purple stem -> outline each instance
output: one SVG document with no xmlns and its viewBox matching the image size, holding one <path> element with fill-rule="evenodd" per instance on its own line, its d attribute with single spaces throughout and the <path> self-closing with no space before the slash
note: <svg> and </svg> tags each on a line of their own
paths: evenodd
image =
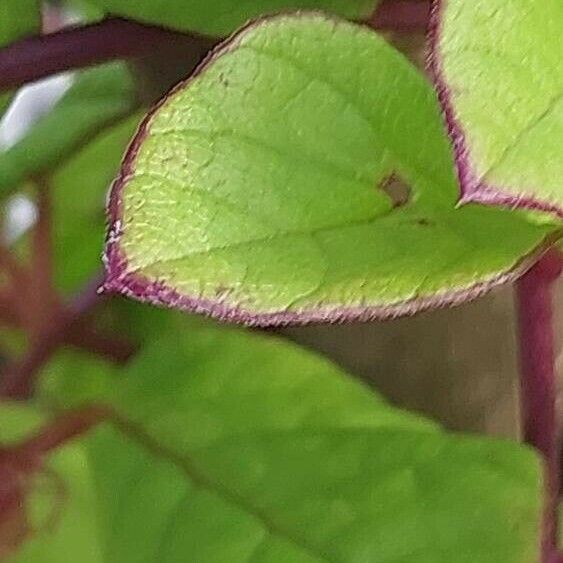
<svg viewBox="0 0 563 563">
<path fill-rule="evenodd" d="M 393 31 L 406 33 L 419 32 L 425 32 L 429 22 L 430 16 L 430 2 L 418 0 L 395 0 L 380 3 L 375 11 L 370 23 L 375 29 L 383 31 Z"/>
<path fill-rule="evenodd" d="M 89 25 L 67 28 L 51 34 L 29 37 L 11 44 L 0 51 L 0 91 L 13 89 L 26 83 L 54 74 L 72 69 L 85 67 L 117 59 L 124 59 L 146 55 L 153 52 L 164 44 L 170 44 L 175 42 L 184 47 L 189 43 L 202 42 L 201 38 L 150 25 L 143 24 L 119 18 L 110 18 Z"/>
<path fill-rule="evenodd" d="M 556 370 L 555 363 L 553 310 L 551 289 L 554 282 L 560 275 L 563 262 L 563 257 L 555 249 L 543 256 L 517 283 L 517 296 L 520 352 L 521 386 L 521 405 L 524 440 L 542 454 L 545 462 L 545 501 L 543 517 L 541 545 L 542 563 L 554 563 L 560 560 L 557 554 L 558 538 L 558 510 L 560 477 L 559 470 L 559 436 L 556 412 Z"/>
<path fill-rule="evenodd" d="M 6 367 L 0 382 L 0 398 L 17 400 L 28 399 L 32 393 L 37 373 L 53 354 L 79 321 L 97 305 L 102 299 L 99 295 L 97 289 L 102 278 L 98 276 L 93 280 L 87 283 L 83 290 L 77 295 L 69 306 L 60 310 L 50 322 L 49 330 L 34 342 L 21 361 Z"/>
<path fill-rule="evenodd" d="M 153 25 L 145 24 L 120 18 L 108 18 L 99 22 L 87 25 L 62 29 L 54 33 L 30 37 L 13 43 L 0 50 L 0 92 L 13 89 L 25 84 L 56 73 L 98 64 L 112 60 L 134 58 L 147 55 L 155 52 L 164 45 L 177 45 L 179 49 L 188 49 L 203 45 L 209 49 L 221 39 L 189 33 L 184 33 Z M 429 18 L 430 4 L 427 0 L 397 0 L 381 2 L 368 23 L 379 30 L 392 30 L 409 32 L 425 30 Z"/>
</svg>

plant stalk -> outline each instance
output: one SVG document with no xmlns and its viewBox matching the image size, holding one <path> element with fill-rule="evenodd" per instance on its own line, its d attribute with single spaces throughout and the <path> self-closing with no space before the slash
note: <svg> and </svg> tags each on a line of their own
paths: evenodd
<svg viewBox="0 0 563 563">
<path fill-rule="evenodd" d="M 95 278 L 92 282 L 88 283 L 82 292 L 77 296 L 69 307 L 61 308 L 54 317 L 50 319 L 50 326 L 49 331 L 43 334 L 41 338 L 33 342 L 29 350 L 21 361 L 6 368 L 0 383 L 0 397 L 20 400 L 27 399 L 32 395 L 37 373 L 44 364 L 67 338 L 69 334 L 91 309 L 95 307 L 101 300 L 97 292 L 99 285 L 99 280 Z"/>
<path fill-rule="evenodd" d="M 65 412 L 51 421 L 23 443 L 13 449 L 25 458 L 38 459 L 70 441 L 85 434 L 91 429 L 108 418 L 109 410 L 103 406 L 92 405 Z"/>
<path fill-rule="evenodd" d="M 553 563 L 558 560 L 557 550 L 558 540 L 558 510 L 560 479 L 559 462 L 559 437 L 556 407 L 557 383 L 555 357 L 556 358 L 552 295 L 552 286 L 562 272 L 563 256 L 556 250 L 552 250 L 545 255 L 516 283 L 519 336 L 521 383 L 521 411 L 523 435 L 525 442 L 536 448 L 543 455 L 545 476 L 545 500 L 543 518 L 541 544 L 541 563 Z"/>
<path fill-rule="evenodd" d="M 53 252 L 52 229 L 52 190 L 49 182 L 45 177 L 36 182 L 37 194 L 36 198 L 38 215 L 33 231 L 31 270 L 31 286 L 27 298 L 31 302 L 32 322 L 29 335 L 32 343 L 41 338 L 43 333 L 51 323 L 51 319 L 55 314 L 60 305 L 57 301 L 57 297 L 53 282 Z"/>
<path fill-rule="evenodd" d="M 29 37 L 11 44 L 0 51 L 0 91 L 13 89 L 30 82 L 58 73 L 78 68 L 82 68 L 117 59 L 125 59 L 145 55 L 155 51 L 162 45 L 177 42 L 185 46 L 187 42 L 199 40 L 192 36 L 176 32 L 159 27 L 147 25 L 118 18 L 109 18 L 100 22 L 76 27 L 72 27 L 50 34 Z"/>
<path fill-rule="evenodd" d="M 164 46 L 176 45 L 185 52 L 195 46 L 199 50 L 203 45 L 207 50 L 222 39 L 189 33 L 184 33 L 153 25 L 113 17 L 91 24 L 63 29 L 54 33 L 29 37 L 15 42 L 0 50 L 0 92 L 14 89 L 23 85 L 57 73 L 90 66 L 118 59 L 130 59 L 149 55 Z M 381 3 L 366 23 L 379 30 L 412 32 L 425 30 L 429 19 L 430 1 L 402 0 L 388 0 Z"/>
<path fill-rule="evenodd" d="M 52 420 L 23 442 L 13 445 L 0 447 L 0 561 L 11 559 L 13 554 L 20 548 L 24 541 L 36 533 L 27 500 L 32 490 L 34 478 L 42 473 L 53 475 L 61 495 L 65 494 L 65 483 L 44 463 L 47 456 L 51 451 L 83 435 L 108 418 L 110 411 L 102 406 L 91 405 L 80 409 L 65 412 Z M 59 513 L 57 506 L 49 518 L 49 523 L 56 520 Z"/>
<path fill-rule="evenodd" d="M 403 33 L 422 32 L 426 32 L 430 17 L 430 1 L 399 0 L 383 2 L 378 6 L 369 22 L 374 29 L 382 31 L 391 31 Z"/>
</svg>

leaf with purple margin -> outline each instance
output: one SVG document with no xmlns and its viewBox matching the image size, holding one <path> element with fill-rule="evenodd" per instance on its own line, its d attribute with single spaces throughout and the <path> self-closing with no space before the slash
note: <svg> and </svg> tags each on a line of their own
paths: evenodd
<svg viewBox="0 0 563 563">
<path fill-rule="evenodd" d="M 563 3 L 559 0 L 526 1 L 518 0 L 442 0 L 435 3 L 433 14 L 431 66 L 448 123 L 449 131 L 455 146 L 457 166 L 464 200 L 533 208 L 553 212 L 563 218 L 563 64 L 563 40 Z"/>
<path fill-rule="evenodd" d="M 195 76 L 181 84 L 146 117 L 132 143 L 111 193 L 106 288 L 143 300 L 252 324 L 278 324 L 390 317 L 467 300 L 500 283 L 515 279 L 547 244 L 562 234 L 552 223 L 535 221 L 527 214 L 475 205 L 456 207 L 457 190 L 450 147 L 442 125 L 435 93 L 425 79 L 397 52 L 369 28 L 313 14 L 275 17 L 248 26 L 217 49 Z M 408 198 L 388 196 L 396 177 L 409 187 Z"/>
</svg>

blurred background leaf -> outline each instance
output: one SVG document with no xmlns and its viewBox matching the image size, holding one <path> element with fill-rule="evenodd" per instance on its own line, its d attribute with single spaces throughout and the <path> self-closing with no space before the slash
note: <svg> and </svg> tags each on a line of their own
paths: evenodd
<svg viewBox="0 0 563 563">
<path fill-rule="evenodd" d="M 0 16 L 0 48 L 17 40 L 39 32 L 41 27 L 40 0 L 2 0 Z M 9 103 L 11 98 L 11 94 L 0 94 L 0 117 Z"/>
<path fill-rule="evenodd" d="M 87 0 L 92 4 L 101 8 L 107 13 L 117 15 L 184 31 L 191 31 L 213 36 L 221 37 L 229 34 L 247 21 L 258 16 L 297 9 L 324 10 L 351 19 L 359 19 L 368 17 L 378 4 L 377 0 L 245 0 L 234 2 L 230 0 L 215 0 L 211 2 L 207 0 L 134 0 Z"/>
<path fill-rule="evenodd" d="M 37 121 L 19 142 L 0 154 L 0 193 L 6 194 L 15 189 L 28 179 L 50 172 L 95 137 L 99 132 L 133 112 L 137 104 L 133 79 L 125 63 L 116 62 L 79 72 L 72 85 L 51 111 Z"/>
<path fill-rule="evenodd" d="M 80 481 L 82 500 L 95 487 L 95 510 L 99 519 L 97 533 L 87 521 L 84 526 L 98 545 L 90 551 L 103 554 L 104 563 L 153 561 L 176 562 L 189 559 L 203 563 L 269 562 L 360 561 L 427 563 L 528 563 L 536 557 L 541 485 L 540 467 L 536 457 L 524 447 L 508 442 L 447 435 L 425 420 L 387 406 L 383 400 L 325 360 L 279 339 L 240 330 L 207 326 L 162 335 L 117 376 L 114 385 L 87 389 L 74 383 L 67 365 L 58 385 L 69 385 L 66 391 L 55 393 L 75 407 L 78 399 L 103 401 L 117 410 L 120 422 L 104 425 L 80 442 L 87 452 L 89 480 Z M 49 537 L 38 533 L 36 540 L 49 549 Z"/>
</svg>

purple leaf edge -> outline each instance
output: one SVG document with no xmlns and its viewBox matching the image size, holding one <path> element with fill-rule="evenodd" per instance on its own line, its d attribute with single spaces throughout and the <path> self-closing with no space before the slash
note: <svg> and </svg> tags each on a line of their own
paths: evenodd
<svg viewBox="0 0 563 563">
<path fill-rule="evenodd" d="M 274 16 L 266 16 L 250 22 L 212 50 L 190 76 L 176 85 L 159 101 L 154 105 L 143 119 L 127 149 L 118 175 L 110 187 L 107 203 L 108 228 L 104 254 L 105 278 L 99 292 L 120 294 L 145 303 L 205 315 L 223 321 L 258 327 L 288 326 L 305 325 L 315 323 L 340 323 L 356 321 L 388 320 L 404 316 L 411 316 L 420 312 L 464 303 L 476 299 L 498 286 L 515 281 L 533 265 L 551 246 L 553 237 L 549 236 L 530 254 L 522 258 L 509 271 L 498 274 L 464 289 L 440 292 L 431 296 L 411 298 L 386 305 L 318 308 L 289 311 L 254 312 L 222 300 L 214 300 L 181 293 L 161 280 L 150 279 L 136 272 L 129 271 L 127 258 L 120 247 L 122 206 L 122 193 L 133 173 L 133 167 L 137 153 L 147 135 L 153 117 L 170 97 L 186 87 L 212 64 L 219 56 L 235 47 L 239 38 L 249 29 L 263 22 L 278 18 L 288 17 L 288 13 Z M 315 12 L 306 12 L 327 18 L 334 22 L 340 20 Z M 300 17 L 304 12 L 296 12 L 292 17 Z"/>
<path fill-rule="evenodd" d="M 500 187 L 481 182 L 475 171 L 463 126 L 457 116 L 455 106 L 447 80 L 445 76 L 440 49 L 442 26 L 442 15 L 448 0 L 433 0 L 431 7 L 428 34 L 427 68 L 437 93 L 442 110 L 447 131 L 453 146 L 454 157 L 457 174 L 461 190 L 460 204 L 471 203 L 508 207 L 514 209 L 524 209 L 547 212 L 563 218 L 563 208 L 560 204 L 538 199 L 525 193 L 513 194 Z"/>
</svg>

